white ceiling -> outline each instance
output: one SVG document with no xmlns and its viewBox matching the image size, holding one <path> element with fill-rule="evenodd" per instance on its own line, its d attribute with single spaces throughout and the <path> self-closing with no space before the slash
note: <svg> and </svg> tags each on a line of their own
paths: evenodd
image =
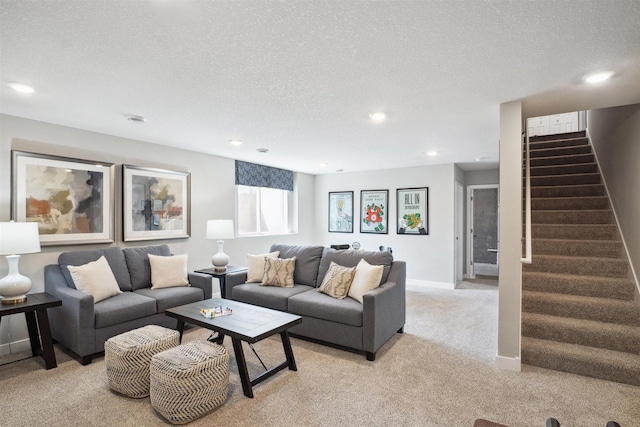
<svg viewBox="0 0 640 427">
<path fill-rule="evenodd" d="M 452 1 L 317 1 L 213 1 L 143 0 L 16 1 L 0 0 L 1 113 L 315 174 L 369 170 L 458 162 L 467 170 L 495 167 L 498 159 L 499 103 L 523 99 L 526 113 L 534 115 L 640 102 L 640 0 Z M 611 69 L 617 74 L 606 84 L 588 87 L 580 81 L 586 73 Z M 6 86 L 11 80 L 31 84 L 37 92 L 21 96 Z M 384 110 L 389 119 L 376 125 L 368 119 L 369 112 Z M 146 124 L 133 124 L 124 119 L 131 114 L 147 117 Z M 239 148 L 229 145 L 231 138 L 246 141 Z M 257 154 L 257 148 L 269 148 L 269 154 Z M 436 157 L 427 157 L 425 151 L 438 150 Z"/>
</svg>

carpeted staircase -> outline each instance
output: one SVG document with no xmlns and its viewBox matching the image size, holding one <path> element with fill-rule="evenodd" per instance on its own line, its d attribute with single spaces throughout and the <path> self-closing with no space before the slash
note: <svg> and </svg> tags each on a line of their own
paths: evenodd
<svg viewBox="0 0 640 427">
<path fill-rule="evenodd" d="M 583 131 L 578 133 L 532 138 L 530 146 L 532 199 L 532 265 L 525 264 L 523 270 L 522 323 L 522 362 L 530 365 L 640 386 L 640 302 L 636 300 L 636 289 L 630 275 L 629 265 L 604 186 L 587 137 Z"/>
</svg>

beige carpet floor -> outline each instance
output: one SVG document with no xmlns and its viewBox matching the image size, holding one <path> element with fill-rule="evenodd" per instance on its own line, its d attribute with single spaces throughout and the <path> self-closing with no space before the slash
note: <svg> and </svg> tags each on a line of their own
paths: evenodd
<svg viewBox="0 0 640 427">
<path fill-rule="evenodd" d="M 544 426 L 547 418 L 553 416 L 565 426 L 604 427 L 608 420 L 616 420 L 624 427 L 640 426 L 640 388 L 622 384 L 527 366 L 520 373 L 495 368 L 498 287 L 488 284 L 463 282 L 457 290 L 410 288 L 407 293 L 408 312 L 405 334 L 398 334 L 379 351 L 375 362 L 368 362 L 362 355 L 294 338 L 292 342 L 298 367 L 298 372 L 285 370 L 254 388 L 255 399 L 246 398 L 242 392 L 234 359 L 232 355 L 229 395 L 224 406 L 188 425 L 194 426 L 333 426 L 337 425 L 472 426 L 475 418 L 484 418 L 512 426 Z M 0 426 L 161 426 L 169 424 L 151 408 L 148 399 L 131 399 L 110 391 L 106 379 L 104 358 L 97 358 L 91 365 L 82 366 L 56 345 L 58 368 L 46 371 L 39 357 L 0 366 Z M 255 347 L 268 366 L 285 360 L 279 340 L 274 338 L 261 341 Z M 246 353 L 252 376 L 262 371 L 262 367 L 247 347 Z M 210 333 L 193 327 L 185 335 L 185 340 L 205 339 Z M 230 342 L 224 343 L 233 355 Z M 8 360 L 0 357 L 0 365 Z"/>
</svg>

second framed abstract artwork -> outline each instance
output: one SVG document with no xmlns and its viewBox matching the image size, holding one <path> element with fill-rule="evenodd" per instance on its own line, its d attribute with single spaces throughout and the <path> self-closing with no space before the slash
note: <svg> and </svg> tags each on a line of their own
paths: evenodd
<svg viewBox="0 0 640 427">
<path fill-rule="evenodd" d="M 129 165 L 123 165 L 123 227 L 124 241 L 185 238 L 190 237 L 190 174 L 185 172 L 148 168 Z"/>
<path fill-rule="evenodd" d="M 388 234 L 387 210 L 388 206 L 388 190 L 362 190 L 361 195 L 360 212 L 361 216 L 360 225 L 360 233 Z"/>
</svg>

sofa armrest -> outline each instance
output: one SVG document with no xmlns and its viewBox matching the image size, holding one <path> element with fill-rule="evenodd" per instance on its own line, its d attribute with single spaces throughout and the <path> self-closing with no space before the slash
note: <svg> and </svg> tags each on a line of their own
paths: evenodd
<svg viewBox="0 0 640 427">
<path fill-rule="evenodd" d="M 402 261 L 394 261 L 388 277 L 387 282 L 363 295 L 363 346 L 365 351 L 374 353 L 390 338 L 404 327 L 406 316 L 406 263 Z"/>
<path fill-rule="evenodd" d="M 247 271 L 243 271 L 245 272 L 241 272 L 231 273 L 227 274 L 225 280 L 225 294 L 227 299 L 233 299 L 232 288 L 237 285 L 246 283 L 247 277 Z"/>
<path fill-rule="evenodd" d="M 59 265 L 46 265 L 44 275 L 46 292 L 62 300 L 62 305 L 48 310 L 48 314 L 53 338 L 80 356 L 85 356 L 95 353 L 94 310 L 94 299 L 91 295 L 69 287 L 63 275 Z"/>
<path fill-rule="evenodd" d="M 188 272 L 188 280 L 191 286 L 199 288 L 203 290 L 205 300 L 212 298 L 212 277 L 211 275 L 193 272 Z"/>
</svg>

